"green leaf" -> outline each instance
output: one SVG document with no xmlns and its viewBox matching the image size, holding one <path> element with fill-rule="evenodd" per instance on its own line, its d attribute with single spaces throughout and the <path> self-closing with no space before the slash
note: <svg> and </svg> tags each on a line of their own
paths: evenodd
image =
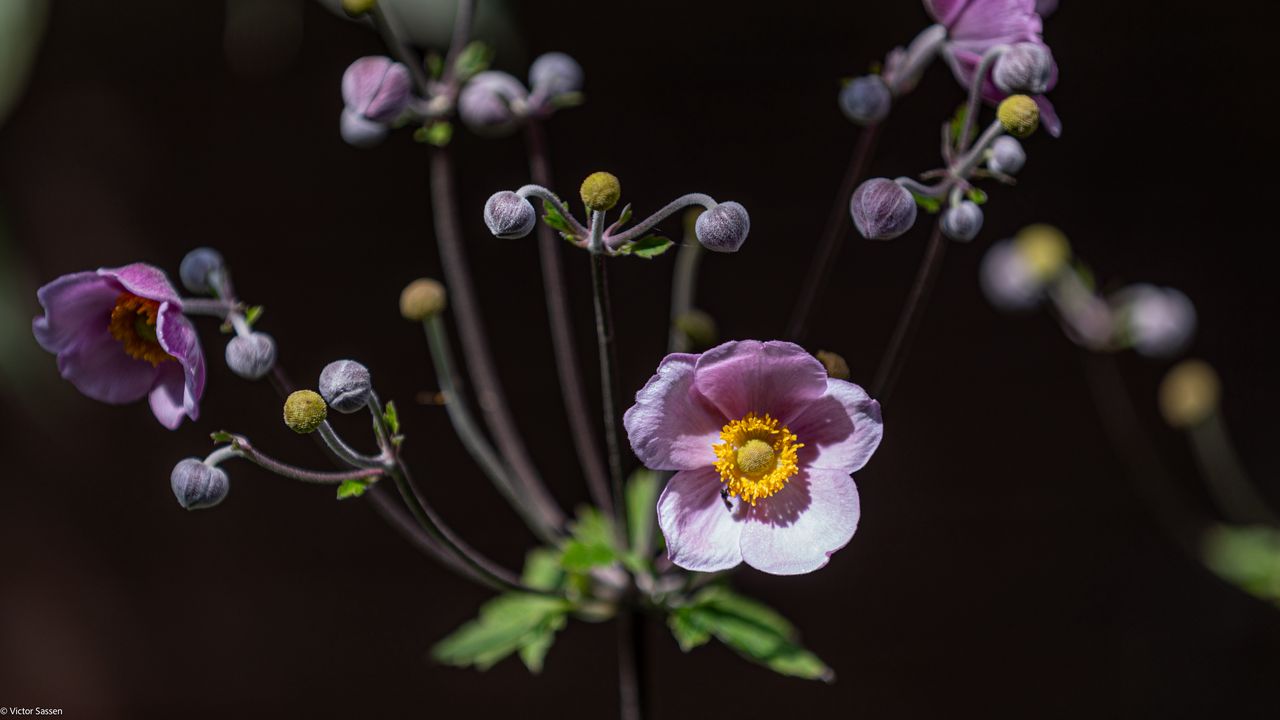
<svg viewBox="0 0 1280 720">
<path fill-rule="evenodd" d="M 699 605 L 715 609 L 722 612 L 739 617 L 762 626 L 782 636 L 793 639 L 798 638 L 798 631 L 788 620 L 771 608 L 755 600 L 739 594 L 724 586 L 711 586 L 700 592 L 693 602 Z"/>
<path fill-rule="evenodd" d="M 662 476 L 654 471 L 642 468 L 630 475 L 625 491 L 630 547 L 634 552 L 642 557 L 648 557 L 652 552 L 652 547 L 657 499 L 661 488 Z"/>
<path fill-rule="evenodd" d="M 1207 566 L 1220 577 L 1252 595 L 1280 606 L 1280 530 L 1265 526 L 1239 526 L 1219 525 L 1208 532 L 1203 541 L 1202 550 Z"/>
<path fill-rule="evenodd" d="M 488 68 L 493 58 L 493 50 L 486 43 L 479 41 L 472 41 L 459 54 L 454 64 L 455 75 L 460 82 L 464 82 L 472 77 Z"/>
<path fill-rule="evenodd" d="M 585 573 L 597 567 L 606 566 L 614 562 L 618 557 L 617 553 L 610 545 L 599 543 L 587 543 L 580 540 L 568 540 L 565 545 L 560 560 L 560 564 L 566 571 L 574 573 Z"/>
<path fill-rule="evenodd" d="M 926 211 L 931 214 L 935 214 L 939 212 L 941 208 L 941 200 L 927 195 L 923 195 L 912 191 L 911 193 L 917 205 Z"/>
<path fill-rule="evenodd" d="M 550 227 L 562 233 L 573 233 L 572 228 L 562 214 L 558 211 L 554 205 L 548 202 L 543 202 L 544 208 L 543 221 Z"/>
<path fill-rule="evenodd" d="M 385 406 L 383 417 L 385 423 L 390 432 L 394 435 L 399 434 L 400 430 L 400 424 L 398 418 L 398 413 L 394 401 L 388 401 Z"/>
<path fill-rule="evenodd" d="M 670 614 L 668 618 L 668 625 L 676 639 L 682 651 L 687 652 L 708 642 L 711 637 L 710 632 L 704 627 L 693 620 L 690 616 L 690 611 L 686 608 L 680 608 Z"/>
<path fill-rule="evenodd" d="M 968 105 L 966 103 L 960 105 L 950 122 L 949 135 L 954 146 L 959 147 L 960 143 L 960 135 L 963 129 L 968 112 Z M 970 126 L 968 136 L 965 140 L 966 144 L 972 142 L 976 136 L 977 130 L 976 123 Z"/>
<path fill-rule="evenodd" d="M 567 621 L 563 616 L 557 616 L 546 621 L 523 641 L 518 654 L 521 660 L 533 674 L 539 674 L 544 666 L 545 657 L 554 642 L 556 632 L 563 628 Z"/>
<path fill-rule="evenodd" d="M 220 431 L 215 431 L 210 434 L 211 440 L 215 443 L 230 443 L 234 441 L 234 436 L 227 431 L 219 430 Z"/>
<path fill-rule="evenodd" d="M 359 497 L 364 494 L 370 484 L 369 481 L 356 479 L 343 481 L 337 488 L 336 496 L 338 500 Z"/>
<path fill-rule="evenodd" d="M 982 205 L 986 203 L 988 199 L 987 193 L 979 188 L 975 187 L 971 187 L 966 195 L 968 199 L 978 205 Z"/>
<path fill-rule="evenodd" d="M 443 73 L 444 66 L 443 59 L 437 52 L 430 52 L 425 59 L 425 64 L 429 74 L 432 79 L 439 79 Z"/>
<path fill-rule="evenodd" d="M 435 147 L 445 147 L 450 143 L 453 133 L 453 125 L 446 121 L 436 121 L 424 128 L 420 128 L 415 134 L 415 138 L 422 142 L 429 144 Z M 421 133 L 421 137 L 418 137 L 418 133 Z"/>
<path fill-rule="evenodd" d="M 561 586 L 564 574 L 560 565 L 560 555 L 557 551 L 547 548 L 535 548 L 527 553 L 521 580 L 529 587 L 540 590 L 553 590 Z"/>
<path fill-rule="evenodd" d="M 620 254 L 631 254 L 644 259 L 651 259 L 664 253 L 673 246 L 672 241 L 665 237 L 654 235 L 650 235 L 620 248 Z"/>
<path fill-rule="evenodd" d="M 471 666 L 484 670 L 511 654 L 529 646 L 534 646 L 526 663 L 534 660 L 539 668 L 546 648 L 538 648 L 539 644 L 549 646 L 549 640 L 545 637 L 549 627 L 551 633 L 563 626 L 564 617 L 570 608 L 569 603 L 562 599 L 530 594 L 512 593 L 495 598 L 481 607 L 478 617 L 464 625 L 434 646 L 432 656 L 441 663 L 462 667 Z"/>
<path fill-rule="evenodd" d="M 259 304 L 248 308 L 245 312 L 245 321 L 248 326 L 252 327 L 260 318 L 265 308 Z"/>
<path fill-rule="evenodd" d="M 619 229 L 629 222 L 632 216 L 632 205 L 629 203 L 624 207 L 620 213 L 619 219 L 614 223 L 614 227 Z"/>
</svg>

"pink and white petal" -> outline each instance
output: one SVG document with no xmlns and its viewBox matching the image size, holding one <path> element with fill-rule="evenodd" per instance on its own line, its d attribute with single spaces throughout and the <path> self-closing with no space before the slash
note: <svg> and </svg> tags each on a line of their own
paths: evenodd
<svg viewBox="0 0 1280 720">
<path fill-rule="evenodd" d="M 157 369 L 148 362 L 130 357 L 119 342 L 109 334 L 105 321 L 100 329 L 88 332 L 76 342 L 59 353 L 57 360 L 61 376 L 70 382 L 83 394 L 93 399 L 110 404 L 125 404 L 137 401 L 145 396 L 155 381 Z"/>
<path fill-rule="evenodd" d="M 1045 95 L 1038 95 L 1033 97 L 1039 108 L 1040 112 L 1040 120 L 1046 131 L 1053 137 L 1060 137 L 1062 130 L 1062 124 L 1053 105 Z"/>
<path fill-rule="evenodd" d="M 804 574 L 825 566 L 832 554 L 847 544 L 855 532 L 860 515 L 859 497 L 853 478 L 841 471 L 813 469 L 801 472 L 780 492 L 760 502 L 748 512 L 741 536 L 742 559 L 749 565 L 764 572 L 780 575 Z"/>
<path fill-rule="evenodd" d="M 974 0 L 967 4 L 948 26 L 949 35 L 953 40 L 984 45 L 983 50 L 997 44 L 1010 44 L 1038 39 L 1042 30 L 1042 21 L 1036 13 L 1034 0 Z"/>
<path fill-rule="evenodd" d="M 698 356 L 690 354 L 670 354 L 660 363 L 656 373 L 636 395 L 636 403 L 624 414 L 624 424 L 632 449 L 646 467 L 662 470 L 686 470 L 708 466 L 716 462 L 713 446 L 719 442 L 719 432 L 726 422 L 693 387 L 694 370 Z"/>
<path fill-rule="evenodd" d="M 57 354 L 77 343 L 87 336 L 106 331 L 115 302 L 123 290 L 122 286 L 93 272 L 81 272 L 62 276 L 38 289 L 37 297 L 45 312 L 44 316 L 35 318 L 32 324 L 33 334 L 43 349 Z"/>
<path fill-rule="evenodd" d="M 691 571 L 712 572 L 731 569 L 741 562 L 740 537 L 744 526 L 739 513 L 727 507 L 720 494 L 722 485 L 718 473 L 711 467 L 694 470 L 687 470 L 676 473 L 661 494 L 657 507 L 659 525 L 665 538 L 669 557 L 674 564 Z"/>
<path fill-rule="evenodd" d="M 183 371 L 179 363 L 165 362 L 158 369 L 158 377 L 149 394 L 149 401 L 152 412 L 160 423 L 168 429 L 173 430 L 178 428 L 188 414 L 184 402 L 184 386 Z"/>
<path fill-rule="evenodd" d="M 155 266 L 143 263 L 134 263 L 117 268 L 104 268 L 97 270 L 100 276 L 110 278 L 121 284 L 127 291 L 140 297 L 161 302 L 173 302 L 180 308 L 180 299 L 164 272 Z"/>
<path fill-rule="evenodd" d="M 789 342 L 745 340 L 728 342 L 704 352 L 698 359 L 694 375 L 694 387 L 727 418 L 738 419 L 750 412 L 770 415 L 786 425 L 807 406 L 825 393 L 827 376 L 824 366 L 812 355 L 799 346 Z"/>
<path fill-rule="evenodd" d="M 163 303 L 158 313 L 156 329 L 157 339 L 164 350 L 177 359 L 182 371 L 184 389 L 182 397 L 186 414 L 194 421 L 199 417 L 199 403 L 204 391 L 206 380 L 206 364 L 197 333 L 189 319 L 172 303 Z"/>
<path fill-rule="evenodd" d="M 927 12 L 935 21 L 944 25 L 952 24 L 970 2 L 975 0 L 923 0 Z"/>
<path fill-rule="evenodd" d="M 804 446 L 798 454 L 802 467 L 836 470 L 851 473 L 861 469 L 878 447 L 883 435 L 883 424 L 879 402 L 873 399 L 858 385 L 838 379 L 829 379 L 827 394 L 813 403 L 788 426 Z"/>
</svg>

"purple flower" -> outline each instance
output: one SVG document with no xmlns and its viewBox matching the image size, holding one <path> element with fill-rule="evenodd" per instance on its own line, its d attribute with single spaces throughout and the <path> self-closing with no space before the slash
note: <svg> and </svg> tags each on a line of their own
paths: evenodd
<svg viewBox="0 0 1280 720">
<path fill-rule="evenodd" d="M 402 115 L 412 101 L 412 81 L 407 67 L 383 56 L 365 56 L 353 62 L 344 73 L 341 85 L 344 107 L 340 120 L 340 133 L 348 143 L 357 147 L 370 147 L 382 141 L 390 125 Z"/>
<path fill-rule="evenodd" d="M 785 342 L 733 341 L 700 354 L 668 354 L 625 415 L 624 422 L 633 450 L 648 468 L 677 471 L 659 498 L 657 512 L 672 562 L 687 569 L 708 572 L 724 570 L 743 562 L 765 572 L 782 575 L 807 573 L 824 566 L 832 554 L 850 541 L 860 517 L 859 497 L 851 473 L 863 467 L 877 447 L 883 434 L 879 404 L 856 385 L 829 377 L 822 363 L 797 345 Z"/>
<path fill-rule="evenodd" d="M 205 361 L 195 329 L 182 312 L 181 302 L 165 274 L 151 265 L 136 263 L 124 267 L 65 275 L 38 289 L 38 298 L 46 314 L 33 320 L 33 333 L 43 349 L 56 354 L 60 374 L 88 397 L 111 404 L 132 403 L 147 395 L 153 412 L 163 426 L 175 430 L 186 416 L 197 420 L 205 382 Z"/>
<path fill-rule="evenodd" d="M 993 46 L 1032 43 L 1044 46 L 1041 36 L 1042 22 L 1034 0 L 924 0 L 926 10 L 939 23 L 945 26 L 948 32 L 948 50 L 946 56 L 956 78 L 966 89 L 970 87 L 982 55 Z M 1050 101 L 1043 95 L 1035 95 L 1034 99 L 1039 107 L 1042 122 L 1052 136 L 1057 137 L 1061 132 L 1061 123 Z M 988 76 L 982 86 L 982 98 L 990 103 L 995 104 L 1007 97 Z M 1055 62 L 1046 89 L 1050 90 L 1057 84 L 1058 72 Z"/>
</svg>

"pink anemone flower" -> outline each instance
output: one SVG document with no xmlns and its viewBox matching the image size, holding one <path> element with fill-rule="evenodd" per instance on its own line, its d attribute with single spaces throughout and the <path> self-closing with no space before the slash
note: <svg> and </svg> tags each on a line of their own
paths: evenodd
<svg viewBox="0 0 1280 720">
<path fill-rule="evenodd" d="M 148 395 L 152 411 L 163 426 L 175 430 L 186 417 L 197 420 L 206 377 L 205 361 L 195 329 L 182 312 L 181 301 L 164 273 L 151 265 L 136 263 L 124 267 L 64 275 L 38 289 L 38 298 L 46 313 L 32 322 L 37 343 L 56 356 L 61 376 L 90 398 L 112 404 L 132 403 Z"/>
<path fill-rule="evenodd" d="M 742 562 L 768 573 L 783 575 L 808 573 L 826 565 L 831 555 L 850 541 L 860 518 L 859 496 L 851 474 L 864 466 L 879 444 L 883 433 L 879 404 L 857 385 L 829 377 L 822 363 L 799 346 L 787 342 L 734 341 L 699 354 L 668 354 L 625 415 L 624 422 L 633 450 L 649 469 L 677 471 L 659 498 L 657 512 L 671 560 L 685 569 L 708 572 L 730 569 Z"/>
<path fill-rule="evenodd" d="M 1013 45 L 1019 43 L 1033 43 L 1047 48 L 1041 37 L 1042 21 L 1038 13 L 1036 0 L 923 0 L 926 10 L 934 20 L 946 27 L 948 34 L 947 60 L 958 82 L 967 90 L 972 84 L 977 67 L 984 53 L 996 45 Z M 1040 108 L 1041 123 L 1054 138 L 1060 136 L 1062 125 L 1052 104 L 1044 94 L 1032 96 Z M 989 75 L 984 80 L 981 93 L 984 100 L 996 105 L 1007 96 L 994 83 Z M 1054 62 L 1047 88 L 1051 90 L 1058 81 L 1058 68 Z"/>
</svg>

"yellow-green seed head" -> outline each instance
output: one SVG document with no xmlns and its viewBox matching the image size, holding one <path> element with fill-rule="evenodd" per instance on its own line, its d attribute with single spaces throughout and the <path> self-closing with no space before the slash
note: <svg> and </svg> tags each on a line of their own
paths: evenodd
<svg viewBox="0 0 1280 720">
<path fill-rule="evenodd" d="M 587 177 L 583 182 L 580 189 L 580 195 L 585 205 L 589 210 L 603 212 L 612 209 L 620 199 L 621 193 L 620 183 L 617 177 L 607 172 L 595 172 Z"/>
<path fill-rule="evenodd" d="M 443 285 L 434 279 L 422 278 L 412 281 L 402 292 L 400 298 L 400 311 L 403 317 L 412 321 L 419 322 L 444 310 L 447 305 L 447 294 Z"/>
<path fill-rule="evenodd" d="M 829 377 L 841 380 L 848 380 L 850 376 L 850 370 L 844 358 L 838 354 L 829 351 L 821 350 L 815 354 L 818 360 L 821 361 L 825 368 Z"/>
<path fill-rule="evenodd" d="M 352 17 L 359 17 L 373 10 L 377 3 L 376 0 L 342 0 L 342 7 L 346 14 Z"/>
<path fill-rule="evenodd" d="M 1209 364 L 1201 360 L 1187 360 L 1176 365 L 1164 378 L 1159 389 L 1159 406 L 1162 415 L 1171 426 L 1178 428 L 1189 428 L 1204 422 L 1217 410 L 1221 393 L 1219 376 Z"/>
<path fill-rule="evenodd" d="M 283 417 L 286 425 L 294 431 L 300 434 L 307 434 L 315 431 L 325 420 L 327 416 L 327 407 L 322 397 L 316 392 L 312 390 L 300 390 L 294 392 L 286 399 L 283 410 Z"/>
<path fill-rule="evenodd" d="M 1031 135 L 1037 129 L 1039 122 L 1039 108 L 1033 99 L 1025 95 L 1012 95 L 1001 102 L 997 110 L 997 118 L 1006 132 L 1017 138 L 1025 138 Z"/>
<path fill-rule="evenodd" d="M 1064 233 L 1052 225 L 1038 223 L 1023 228 L 1015 237 L 1014 243 L 1019 256 L 1026 262 L 1034 275 L 1042 281 L 1047 281 L 1056 277 L 1065 267 L 1071 256 L 1070 245 Z"/>
</svg>

